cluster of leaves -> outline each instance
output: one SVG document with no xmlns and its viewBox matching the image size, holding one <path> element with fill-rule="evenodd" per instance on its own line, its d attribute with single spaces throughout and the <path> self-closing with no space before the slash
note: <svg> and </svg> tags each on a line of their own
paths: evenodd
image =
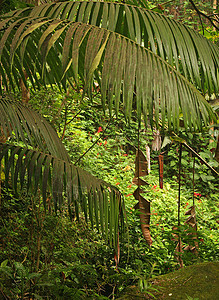
<svg viewBox="0 0 219 300">
<path fill-rule="evenodd" d="M 43 209 L 42 203 L 24 196 L 18 199 L 11 193 L 3 193 L 2 218 L 1 234 L 3 241 L 1 247 L 2 275 L 2 291 L 9 296 L 27 294 L 46 295 L 52 299 L 61 297 L 88 298 L 119 297 L 129 284 L 139 284 L 140 289 L 153 293 L 146 283 L 151 276 L 167 273 L 179 267 L 174 254 L 176 244 L 172 229 L 177 223 L 177 170 L 178 166 L 177 145 L 169 143 L 164 166 L 164 190 L 159 189 L 158 174 L 157 152 L 152 153 L 152 173 L 148 176 L 145 196 L 151 203 L 151 233 L 153 241 L 152 247 L 148 248 L 142 236 L 138 212 L 133 209 L 136 201 L 132 195 L 136 187 L 132 182 L 134 175 L 134 164 L 137 142 L 136 135 L 137 127 L 134 122 L 127 128 L 122 117 L 115 120 L 106 128 L 109 121 L 107 115 L 103 118 L 101 112 L 96 109 L 99 99 L 93 100 L 93 106 L 89 110 L 85 108 L 80 111 L 77 96 L 73 93 L 67 102 L 67 124 L 63 140 L 72 160 L 96 176 L 105 180 L 118 188 L 124 196 L 127 212 L 127 216 L 130 229 L 129 240 L 122 238 L 120 242 L 121 260 L 117 269 L 113 258 L 114 254 L 112 250 L 98 235 L 96 231 L 92 233 L 82 219 L 80 224 L 69 221 L 66 209 L 56 217 L 51 212 L 52 200 L 47 198 L 47 214 Z M 195 194 L 195 201 L 197 212 L 199 251 L 198 257 L 189 252 L 184 251 L 182 257 L 185 265 L 189 265 L 197 261 L 209 261 L 218 259 L 217 254 L 217 225 L 216 220 L 218 213 L 215 203 L 217 196 L 215 192 L 216 184 L 216 179 L 210 180 L 204 185 L 196 177 Z M 62 136 L 65 123 L 65 106 L 59 116 L 58 112 L 64 98 L 58 91 L 50 91 L 46 93 L 42 90 L 39 94 L 33 96 L 30 104 L 50 120 Z M 192 167 L 189 163 L 190 158 L 187 151 L 183 151 L 183 170 L 184 174 L 182 192 L 182 217 L 180 230 L 184 247 L 190 242 L 188 225 L 183 225 L 185 219 L 184 214 L 192 204 L 193 192 L 191 182 Z M 187 136 L 187 141 L 190 145 L 195 137 L 196 151 L 200 151 L 202 144 L 209 156 L 211 152 L 207 148 L 211 135 L 207 134 L 200 136 Z M 140 137 L 142 150 L 146 144 L 150 145 L 153 137 L 151 132 L 142 131 Z M 58 99 L 58 105 L 53 114 L 49 114 L 52 97 Z M 196 168 L 196 175 L 200 177 L 200 170 Z M 23 269 L 21 278 L 19 268 Z M 83 153 L 90 149 L 83 158 Z M 48 99 L 43 101 L 42 95 Z"/>
<path fill-rule="evenodd" d="M 99 163 L 103 165 L 106 158 L 117 155 L 117 168 L 106 176 L 124 193 L 130 229 L 129 240 L 124 239 L 120 240 L 121 260 L 117 270 L 115 264 L 113 251 L 100 237 L 96 231 L 92 232 L 88 230 L 87 224 L 81 219 L 80 223 L 69 220 L 68 212 L 64 210 L 56 216 L 51 211 L 52 202 L 47 201 L 48 209 L 46 213 L 39 199 L 28 198 L 24 193 L 23 197 L 17 198 L 2 187 L 1 226 L 1 234 L 2 238 L 0 256 L 2 263 L 0 270 L 1 274 L 1 291 L 12 299 L 33 294 L 40 298 L 46 295 L 49 299 L 60 299 L 61 297 L 77 299 L 99 299 L 118 297 L 122 294 L 127 286 L 138 283 L 141 289 L 153 293 L 146 285 L 150 277 L 169 272 L 178 268 L 174 253 L 176 245 L 172 228 L 177 222 L 177 183 L 166 177 L 163 190 L 159 188 L 157 171 L 155 167 L 147 179 L 149 184 L 146 189 L 145 197 L 151 201 L 151 233 L 153 241 L 152 247 L 148 248 L 142 236 L 138 212 L 133 209 L 136 202 L 132 194 L 136 187 L 131 182 L 134 171 L 134 153 L 127 154 L 123 149 L 113 148 L 105 144 L 106 148 Z M 210 261 L 218 259 L 217 247 L 218 241 L 216 220 L 218 213 L 218 209 L 215 205 L 216 196 L 213 189 L 208 195 L 203 187 L 195 187 L 195 198 L 198 226 L 199 255 L 197 256 L 185 251 L 181 255 L 186 266 L 198 261 Z M 193 191 L 186 186 L 182 187 L 181 225 L 180 229 L 184 247 L 190 242 L 188 226 L 183 225 L 186 218 L 184 214 L 192 203 Z M 86 160 L 86 168 L 90 167 L 100 175 L 104 176 L 106 171 L 99 168 L 94 169 L 94 160 L 92 156 L 98 154 L 102 145 L 98 144 Z M 213 182 L 211 187 L 215 188 Z M 4 184 L 4 177 L 1 182 Z"/>
<path fill-rule="evenodd" d="M 218 4 L 213 4 L 212 1 L 205 0 L 201 1 L 192 0 L 192 1 L 188 0 L 184 1 L 177 0 L 171 1 L 163 1 L 153 0 L 154 6 L 159 5 L 161 10 L 167 15 L 174 18 L 174 19 L 179 20 L 186 24 L 186 25 L 201 31 L 204 29 L 204 34 L 208 39 L 209 35 L 209 31 L 215 30 L 210 34 L 214 35 L 217 34 L 215 28 L 211 25 L 213 25 L 211 21 L 214 21 L 215 25 L 218 26 L 218 17 L 217 19 Z"/>
<path fill-rule="evenodd" d="M 168 148 L 169 167 L 165 169 L 165 184 L 162 192 L 157 186 L 157 163 L 152 164 L 152 173 L 148 180 L 149 184 L 144 191 L 152 206 L 151 230 L 153 241 L 152 248 L 147 248 L 141 235 L 137 212 L 132 212 L 135 201 L 132 195 L 135 188 L 132 183 L 135 149 L 138 143 L 136 139 L 137 123 L 143 114 L 145 123 L 149 121 L 152 127 L 162 121 L 163 129 L 167 125 L 185 135 L 180 128 L 180 119 L 183 114 L 185 128 L 194 131 L 215 118 L 212 110 L 199 91 L 210 94 L 218 91 L 217 71 L 218 47 L 183 25 L 156 13 L 130 5 L 114 3 L 73 1 L 61 3 L 54 3 L 11 13 L 1 19 L 0 46 L 1 90 L 17 92 L 23 82 L 26 89 L 33 87 L 40 89 L 42 85 L 47 85 L 47 89 L 33 95 L 29 104 L 47 118 L 52 127 L 36 113 L 20 104 L 2 98 L 0 104 L 1 111 L 0 118 L 2 130 L 14 145 L 2 144 L 0 158 L 4 157 L 1 176 L 2 241 L 1 248 L 1 292 L 3 296 L 14 298 L 37 297 L 81 299 L 118 296 L 128 284 L 138 282 L 141 290 L 148 289 L 147 280 L 153 274 L 165 273 L 176 268 L 175 253 L 176 241 L 172 231 L 177 219 L 176 204 L 177 154 Z M 197 165 L 199 170 L 194 179 L 201 179 L 206 185 L 197 184 L 196 189 L 200 246 L 199 257 L 192 257 L 191 253 L 184 251 L 182 257 L 186 265 L 198 260 L 216 260 L 216 224 L 217 208 L 213 205 L 215 180 L 201 165 Z M 182 163 L 185 170 L 183 183 L 187 186 L 182 192 L 183 213 L 192 203 L 193 188 L 189 185 L 192 163 L 185 150 Z M 124 197 L 128 212 L 127 218 L 131 226 L 129 239 L 118 236 L 118 217 L 124 214 L 124 201 L 115 202 L 113 191 L 120 195 L 117 189 L 109 184 L 116 185 Z M 98 235 L 98 223 L 103 231 L 117 247 L 114 266 L 113 252 Z M 176 229 L 175 236 L 180 234 L 184 245 L 191 242 L 189 228 L 184 224 Z M 20 176 L 24 194 L 19 196 L 4 190 L 5 185 L 17 191 L 17 180 Z M 140 132 L 140 139 L 147 137 L 141 144 L 142 148 L 152 140 L 151 131 Z M 31 198 L 26 195 L 24 177 L 28 165 L 27 188 L 33 187 Z M 68 90 L 66 95 L 50 90 L 48 84 L 54 87 L 55 82 L 60 89 Z M 54 126 L 68 151 L 69 156 L 52 129 Z M 186 139 L 199 145 L 200 140 L 195 134 Z M 203 149 L 202 156 L 211 160 L 212 156 L 208 149 Z M 77 166 L 81 166 L 102 180 L 96 180 Z M 120 237 L 122 260 L 118 268 L 119 249 L 118 243 Z M 85 91 L 94 100 L 91 107 L 85 95 Z M 94 234 L 87 231 L 87 225 L 94 225 Z M 63 205 L 63 199 L 68 199 L 68 205 L 74 207 L 67 211 L 67 204 Z M 78 78 L 82 80 L 82 90 L 76 94 L 75 89 L 80 89 Z M 81 215 L 81 225 L 76 224 L 75 219 Z M 100 106 L 105 109 L 105 117 L 99 110 Z M 125 125 L 124 114 L 129 123 L 129 129 Z M 36 150 L 22 148 L 27 144 Z M 52 214 L 54 206 L 58 217 Z M 52 194 L 48 195 L 47 182 Z M 103 192 L 106 186 L 109 197 Z M 117 119 L 112 114 L 115 107 Z M 94 91 L 102 96 L 94 97 Z M 80 193 L 86 185 L 85 194 Z M 78 211 L 79 204 L 84 215 Z M 203 137 L 206 146 L 208 137 Z M 215 168 L 217 163 L 210 161 Z M 20 137 L 22 143 L 16 144 Z M 102 179 L 110 183 L 105 185 Z M 71 211 L 71 223 L 68 218 Z M 145 7 L 143 0 L 140 6 Z M 95 218 L 96 225 L 92 224 Z"/>
<path fill-rule="evenodd" d="M 182 181 L 188 188 L 192 189 L 193 185 L 193 166 L 194 168 L 194 181 L 196 187 L 202 191 L 202 193 L 207 194 L 214 188 L 214 184 L 217 184 L 217 178 L 207 166 L 202 163 L 198 158 L 193 156 L 191 152 L 185 147 L 183 147 L 182 156 Z M 217 130 L 210 129 L 205 131 L 201 133 L 187 133 L 183 130 L 181 130 L 180 136 L 199 154 L 201 158 L 208 162 L 209 165 L 217 170 L 218 168 L 218 163 L 215 158 L 215 150 L 217 146 Z M 170 138 L 165 137 L 165 143 L 168 139 L 169 144 L 163 148 L 164 152 L 164 165 L 165 163 L 164 173 L 167 177 L 171 175 L 173 179 L 178 179 L 178 159 L 177 155 L 179 147 L 178 143 L 174 143 Z"/>
</svg>

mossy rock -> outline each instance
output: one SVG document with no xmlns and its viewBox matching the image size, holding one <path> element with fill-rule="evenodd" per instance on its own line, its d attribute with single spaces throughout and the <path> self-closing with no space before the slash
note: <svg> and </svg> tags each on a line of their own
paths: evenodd
<svg viewBox="0 0 219 300">
<path fill-rule="evenodd" d="M 168 274 L 156 277 L 151 281 L 153 289 L 154 288 L 160 291 L 158 292 L 153 292 L 153 290 L 147 290 L 155 296 L 155 298 L 150 296 L 145 293 L 140 293 L 137 287 L 135 286 L 127 288 L 124 294 L 117 300 L 121 300 L 150 299 L 167 300 L 165 299 L 180 300 L 219 300 L 219 262 L 207 262 L 209 263 L 204 263 L 192 265 Z"/>
</svg>

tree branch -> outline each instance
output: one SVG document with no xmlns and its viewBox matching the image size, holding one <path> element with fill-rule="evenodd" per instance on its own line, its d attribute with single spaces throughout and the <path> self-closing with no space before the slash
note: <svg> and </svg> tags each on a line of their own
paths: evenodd
<svg viewBox="0 0 219 300">
<path fill-rule="evenodd" d="M 107 125 L 103 131 L 102 132 L 102 133 L 98 139 L 84 152 L 78 159 L 74 164 L 75 165 L 77 165 L 84 156 L 94 147 L 101 138 L 103 138 L 106 131 L 110 124 L 111 120 L 112 120 L 113 116 L 112 117 L 112 118 L 111 117 Z"/>
<path fill-rule="evenodd" d="M 199 16 L 200 20 L 201 19 L 201 15 L 202 16 L 209 20 L 209 21 L 212 25 L 212 26 L 218 30 L 219 30 L 219 27 L 216 25 L 214 23 L 211 17 L 200 11 L 197 7 L 193 1 L 194 0 L 189 0 L 189 1 L 193 7 L 195 11 L 196 11 Z M 216 19 L 215 21 L 218 23 L 218 22 Z"/>
</svg>

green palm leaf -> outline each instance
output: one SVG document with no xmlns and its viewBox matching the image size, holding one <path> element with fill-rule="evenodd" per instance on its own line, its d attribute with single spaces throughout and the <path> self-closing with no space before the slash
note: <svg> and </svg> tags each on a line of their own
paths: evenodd
<svg viewBox="0 0 219 300">
<path fill-rule="evenodd" d="M 70 1 L 65 2 L 47 4 L 31 9 L 26 9 L 22 12 L 20 11 L 14 12 L 14 16 L 47 17 L 53 19 L 66 19 L 73 21 L 94 25 L 114 31 L 133 40 L 139 44 L 151 50 L 172 65 L 194 84 L 200 88 L 205 93 L 218 92 L 218 82 L 217 75 L 219 56 L 218 47 L 193 30 L 176 21 L 166 17 L 158 13 L 142 8 L 120 3 L 112 3 L 89 1 Z"/>
<path fill-rule="evenodd" d="M 22 141 L 26 146 L 30 145 L 34 148 L 39 150 L 50 154 L 64 160 L 68 162 L 70 161 L 68 154 L 64 146 L 58 137 L 55 131 L 49 123 L 41 116 L 36 112 L 18 102 L 12 101 L 9 99 L 4 98 L 0 98 L 0 124 L 6 137 L 14 138 L 18 141 Z"/>
<path fill-rule="evenodd" d="M 22 64 L 26 69 L 30 65 L 34 65 L 38 74 L 38 80 L 45 84 L 48 82 L 60 84 L 65 88 L 66 82 L 73 77 L 77 79 L 79 74 L 89 94 L 94 77 L 93 72 L 97 69 L 98 80 L 101 84 L 103 105 L 107 99 L 110 114 L 113 106 L 118 111 L 120 98 L 122 97 L 125 116 L 130 120 L 132 108 L 133 94 L 137 90 L 135 98 L 137 105 L 137 110 L 143 112 L 146 120 L 149 112 L 150 121 L 153 125 L 153 109 L 155 114 L 156 126 L 161 112 L 163 123 L 165 113 L 167 115 L 169 128 L 179 129 L 179 113 L 183 113 L 185 127 L 192 129 L 201 129 L 201 119 L 206 123 L 214 117 L 210 107 L 201 95 L 190 82 L 164 60 L 149 50 L 120 35 L 101 28 L 85 24 L 66 21 L 58 21 L 58 25 L 54 32 L 54 22 L 39 18 L 30 21 L 29 25 L 23 28 L 23 19 L 20 24 L 15 19 L 16 27 L 9 25 L 13 28 L 7 39 L 3 39 L 4 47 L 0 57 L 5 77 L 13 77 L 19 88 L 18 71 L 22 72 L 21 68 Z M 16 45 L 13 44 L 13 51 L 11 51 L 11 41 L 22 25 L 22 33 Z M 8 64 L 8 60 L 3 59 L 8 56 L 13 63 L 12 68 Z M 30 73 L 32 82 L 35 76 Z M 8 22 L 12 23 L 11 17 Z"/>
<path fill-rule="evenodd" d="M 22 190 L 25 186 L 28 193 L 35 195 L 40 191 L 46 209 L 47 192 L 52 193 L 55 209 L 61 209 L 67 205 L 71 210 L 74 209 L 78 218 L 81 218 L 81 211 L 85 216 L 86 220 L 90 219 L 92 226 L 96 223 L 96 226 L 106 238 L 110 237 L 110 241 L 111 245 L 117 246 L 117 239 L 119 219 L 124 222 L 124 204 L 119 191 L 114 187 L 101 180 L 96 178 L 88 173 L 70 163 L 47 154 L 26 148 L 5 143 L 6 144 L 0 144 L 0 163 L 5 174 L 6 182 L 11 182 L 14 190 L 18 191 L 18 185 Z M 66 198 L 67 203 L 64 202 Z"/>
</svg>

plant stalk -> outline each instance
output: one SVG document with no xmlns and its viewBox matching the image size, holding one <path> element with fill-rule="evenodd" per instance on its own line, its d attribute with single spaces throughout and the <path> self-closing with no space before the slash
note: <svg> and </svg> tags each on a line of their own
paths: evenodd
<svg viewBox="0 0 219 300">
<path fill-rule="evenodd" d="M 182 150 L 182 144 L 180 144 L 179 153 L 179 172 L 178 187 L 178 226 L 180 226 L 180 204 L 181 188 L 181 166 Z"/>
</svg>

